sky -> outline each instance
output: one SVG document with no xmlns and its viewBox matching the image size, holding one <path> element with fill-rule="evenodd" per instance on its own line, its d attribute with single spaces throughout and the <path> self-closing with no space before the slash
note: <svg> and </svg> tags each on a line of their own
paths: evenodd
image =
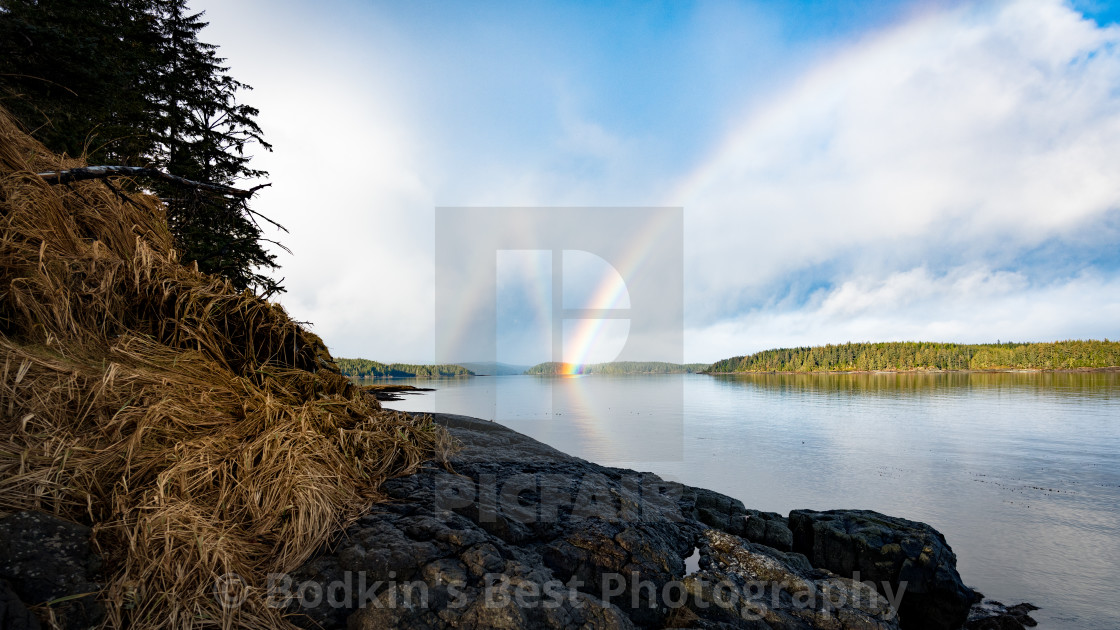
<svg viewBox="0 0 1120 630">
<path fill-rule="evenodd" d="M 287 292 L 278 299 L 295 319 L 309 322 L 336 356 L 419 363 L 436 359 L 436 207 L 676 207 L 683 213 L 683 361 L 708 362 L 770 348 L 861 341 L 923 340 L 969 342 L 1120 338 L 1120 25 L 1120 5 L 1092 0 L 794 2 L 377 2 L 362 0 L 191 0 L 210 23 L 200 37 L 219 46 L 233 76 L 255 88 L 240 99 L 260 110 L 258 120 L 274 152 L 255 151 L 253 166 L 269 171 L 272 185 L 257 196 L 254 208 L 289 228 L 278 237 L 293 253 L 277 252 Z"/>
</svg>

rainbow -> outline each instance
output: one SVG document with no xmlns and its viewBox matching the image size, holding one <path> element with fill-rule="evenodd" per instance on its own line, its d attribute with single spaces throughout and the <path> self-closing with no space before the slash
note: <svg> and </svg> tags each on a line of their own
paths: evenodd
<svg viewBox="0 0 1120 630">
<path fill-rule="evenodd" d="M 735 126 L 716 146 L 715 150 L 690 174 L 681 181 L 668 196 L 670 206 L 688 207 L 705 190 L 719 183 L 721 179 L 741 171 L 745 162 L 766 158 L 753 150 L 765 149 L 767 135 L 771 130 L 790 126 L 790 117 L 808 107 L 818 106 L 821 99 L 844 88 L 842 81 L 852 67 L 865 67 L 872 72 L 886 72 L 881 64 L 866 63 L 868 59 L 881 51 L 902 50 L 926 45 L 930 38 L 922 36 L 920 32 L 931 27 L 938 28 L 947 33 L 952 33 L 953 18 L 961 11 L 937 12 L 930 6 L 925 13 L 916 15 L 907 21 L 850 47 L 830 61 L 819 65 L 796 82 L 788 91 L 756 110 L 748 112 L 743 122 Z"/>
<path fill-rule="evenodd" d="M 612 266 L 618 276 L 607 273 L 601 278 L 586 308 L 592 309 L 607 308 L 620 303 L 631 304 L 624 280 L 639 272 L 649 257 L 661 235 L 670 228 L 671 215 L 667 213 L 655 213 L 653 220 L 644 221 L 635 234 L 627 239 L 627 246 Z M 563 343 L 564 355 L 562 360 L 565 364 L 562 373 L 566 375 L 579 375 L 591 352 L 604 340 L 608 338 L 608 322 L 626 322 L 626 332 L 629 333 L 629 320 L 596 318 L 567 320 L 575 323 L 570 333 L 565 329 Z"/>
</svg>

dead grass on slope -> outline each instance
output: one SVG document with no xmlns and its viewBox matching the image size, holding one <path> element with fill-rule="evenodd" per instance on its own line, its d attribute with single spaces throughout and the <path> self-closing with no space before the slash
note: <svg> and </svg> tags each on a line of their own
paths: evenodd
<svg viewBox="0 0 1120 630">
<path fill-rule="evenodd" d="M 129 194 L 98 180 L 51 187 L 34 173 L 81 165 L 49 153 L 0 113 L 0 510 L 38 509 L 94 525 L 95 540 L 107 560 L 108 579 L 102 594 L 112 628 L 286 627 L 279 611 L 263 606 L 263 597 L 249 597 L 241 607 L 224 607 L 213 594 L 215 578 L 232 572 L 244 577 L 251 589 L 262 589 L 266 573 L 292 571 L 331 536 L 379 500 L 377 489 L 384 479 L 416 471 L 424 461 L 445 459 L 450 444 L 446 432 L 429 421 L 386 410 L 339 374 L 320 339 L 292 321 L 281 308 L 178 263 L 160 202 L 149 196 Z"/>
</svg>

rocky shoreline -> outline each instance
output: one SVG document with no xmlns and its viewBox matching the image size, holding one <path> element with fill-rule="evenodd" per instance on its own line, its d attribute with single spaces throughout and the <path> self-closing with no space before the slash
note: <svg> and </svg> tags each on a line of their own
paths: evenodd
<svg viewBox="0 0 1120 630">
<path fill-rule="evenodd" d="M 926 524 L 861 510 L 819 512 L 797 509 L 787 517 L 747 509 L 740 501 L 711 491 L 665 481 L 650 473 L 599 466 L 565 454 L 495 423 L 454 415 L 434 416 L 464 446 L 452 459 L 453 473 L 436 466 L 383 484 L 389 501 L 380 504 L 291 574 L 271 575 L 267 585 L 245 590 L 236 576 L 224 576 L 215 583 L 215 594 L 226 606 L 241 606 L 247 597 L 264 597 L 266 605 L 286 607 L 300 627 L 355 630 L 387 628 L 647 628 L 1010 629 L 1035 625 L 1029 603 L 1010 607 L 986 600 L 963 583 L 955 568 L 956 557 L 942 535 Z M 87 628 L 101 623 L 103 613 L 91 593 L 97 590 L 99 562 L 89 545 L 89 529 L 42 514 L 18 513 L 0 518 L 0 628 L 48 628 L 27 611 L 53 616 L 62 628 Z"/>
</svg>

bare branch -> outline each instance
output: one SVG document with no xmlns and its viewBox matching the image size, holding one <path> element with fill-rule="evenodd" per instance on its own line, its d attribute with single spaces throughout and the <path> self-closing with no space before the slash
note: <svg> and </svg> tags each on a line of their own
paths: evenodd
<svg viewBox="0 0 1120 630">
<path fill-rule="evenodd" d="M 138 177 L 145 177 L 202 190 L 208 191 L 240 199 L 249 199 L 257 189 L 249 190 L 244 190 L 216 184 L 195 181 L 169 174 L 155 168 L 104 165 L 45 172 L 36 174 L 49 184 L 54 185 L 93 179 L 102 179 L 115 176 Z"/>
</svg>

